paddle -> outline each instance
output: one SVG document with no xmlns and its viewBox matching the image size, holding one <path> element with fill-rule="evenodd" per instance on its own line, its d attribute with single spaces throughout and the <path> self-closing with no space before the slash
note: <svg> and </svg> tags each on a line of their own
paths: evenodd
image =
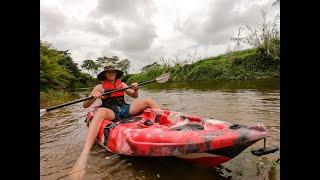
<svg viewBox="0 0 320 180">
<path fill-rule="evenodd" d="M 44 115 L 47 112 L 63 107 L 74 104 L 84 101 L 89 100 L 94 98 L 91 96 L 89 97 L 77 100 L 67 103 L 63 104 L 48 108 L 40 110 L 40 117 Z M 155 79 L 140 83 L 138 83 L 138 86 L 141 86 L 150 83 L 155 82 L 160 83 L 164 83 L 168 81 L 170 73 L 165 73 Z M 113 90 L 105 93 L 101 95 L 104 96 L 110 94 L 128 89 L 133 87 L 132 85 L 127 87 L 126 88 Z"/>
</svg>

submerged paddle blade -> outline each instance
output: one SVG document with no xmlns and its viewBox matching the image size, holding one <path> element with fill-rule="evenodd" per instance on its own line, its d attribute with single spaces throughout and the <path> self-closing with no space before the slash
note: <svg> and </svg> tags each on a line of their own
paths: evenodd
<svg viewBox="0 0 320 180">
<path fill-rule="evenodd" d="M 41 109 L 40 112 L 40 117 L 44 115 L 47 111 L 46 109 Z"/>
<path fill-rule="evenodd" d="M 156 78 L 156 82 L 159 83 L 164 83 L 168 81 L 170 74 L 171 73 L 167 73 L 163 74 L 160 76 Z"/>
</svg>

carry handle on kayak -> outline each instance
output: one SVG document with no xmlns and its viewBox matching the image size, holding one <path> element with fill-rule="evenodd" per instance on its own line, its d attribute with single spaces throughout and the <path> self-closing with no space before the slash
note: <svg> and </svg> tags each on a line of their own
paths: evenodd
<svg viewBox="0 0 320 180">
<path fill-rule="evenodd" d="M 69 102 L 70 103 L 67 103 L 52 107 L 40 110 L 40 117 L 46 113 L 47 112 L 63 107 L 74 104 L 84 101 L 89 100 L 95 98 L 91 96 L 86 98 L 85 98 Z M 165 73 L 155 79 L 140 83 L 138 83 L 138 86 L 141 86 L 150 83 L 155 82 L 160 83 L 164 83 L 168 81 L 169 79 L 170 74 L 169 73 Z M 124 91 L 124 90 L 132 88 L 133 87 L 132 85 L 125 88 L 121 89 L 119 89 L 115 90 L 104 93 L 101 95 L 103 96 L 114 93 L 115 92 Z"/>
</svg>

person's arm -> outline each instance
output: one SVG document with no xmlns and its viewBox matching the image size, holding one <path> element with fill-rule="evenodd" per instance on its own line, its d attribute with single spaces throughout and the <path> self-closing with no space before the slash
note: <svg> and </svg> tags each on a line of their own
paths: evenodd
<svg viewBox="0 0 320 180">
<path fill-rule="evenodd" d="M 130 84 L 134 87 L 130 89 L 126 89 L 125 91 L 127 95 L 128 94 L 130 97 L 134 98 L 138 98 L 138 83 L 135 82 L 135 83 Z M 125 88 L 128 87 L 125 83 L 123 83 L 123 87 Z"/>
<path fill-rule="evenodd" d="M 104 90 L 101 84 L 99 84 L 92 90 L 91 95 L 92 96 L 95 98 L 85 101 L 84 100 L 83 107 L 86 108 L 87 108 L 91 106 L 97 98 L 101 98 L 101 96 Z"/>
</svg>

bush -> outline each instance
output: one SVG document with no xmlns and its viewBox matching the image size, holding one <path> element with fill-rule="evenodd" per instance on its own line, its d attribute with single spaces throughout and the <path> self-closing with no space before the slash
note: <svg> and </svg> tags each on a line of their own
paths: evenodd
<svg viewBox="0 0 320 180">
<path fill-rule="evenodd" d="M 67 91 L 60 90 L 56 90 L 50 89 L 51 90 L 41 91 L 40 92 L 40 103 L 41 107 L 55 106 L 56 105 L 63 103 L 79 98 L 79 95 L 67 92 Z"/>
<path fill-rule="evenodd" d="M 125 82 L 129 81 L 127 80 L 134 74 L 125 74 L 127 75 L 123 75 L 121 78 L 121 81 Z"/>
<path fill-rule="evenodd" d="M 57 90 L 69 91 L 73 89 L 78 88 L 87 87 L 92 85 L 98 83 L 98 81 L 92 78 L 89 74 L 80 72 L 80 70 L 77 65 L 73 60 L 68 52 L 69 51 L 60 51 L 55 48 L 49 43 L 40 41 L 40 91 Z"/>
<path fill-rule="evenodd" d="M 201 80 L 218 79 L 223 74 L 226 69 L 226 67 L 224 64 L 208 63 L 204 63 L 200 65 L 195 67 L 189 74 L 188 72 L 187 79 L 190 80 Z"/>
<path fill-rule="evenodd" d="M 153 69 L 149 71 L 136 74 L 134 74 L 128 78 L 127 83 L 129 84 L 133 82 L 142 82 L 150 80 L 155 78 L 166 72 L 167 72 L 168 68 L 166 67 L 162 67 L 154 69 Z"/>
</svg>

